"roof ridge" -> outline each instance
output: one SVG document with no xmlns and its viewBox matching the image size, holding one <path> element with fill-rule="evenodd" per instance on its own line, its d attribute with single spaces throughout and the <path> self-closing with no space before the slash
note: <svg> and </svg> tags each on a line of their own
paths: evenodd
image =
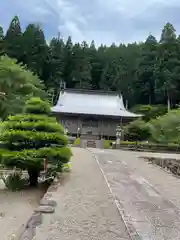
<svg viewBox="0 0 180 240">
<path fill-rule="evenodd" d="M 114 95 L 118 96 L 116 95 L 122 95 L 116 91 L 104 90 L 99 90 L 83 89 L 78 89 L 68 88 L 63 91 L 65 92 L 80 93 L 82 93 L 87 94 L 85 93 L 92 94 L 90 93 L 94 94 L 98 94 L 101 95 L 106 94 L 113 95 L 114 97 Z"/>
</svg>

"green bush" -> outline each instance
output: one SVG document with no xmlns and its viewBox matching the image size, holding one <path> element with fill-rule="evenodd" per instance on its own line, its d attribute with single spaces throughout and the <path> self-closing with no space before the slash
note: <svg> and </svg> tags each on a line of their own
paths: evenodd
<svg viewBox="0 0 180 240">
<path fill-rule="evenodd" d="M 36 185 L 40 171 L 43 170 L 44 164 L 44 159 L 47 158 L 49 164 L 53 165 L 57 168 L 62 168 L 63 164 L 68 163 L 70 158 L 72 155 L 70 148 L 68 146 L 68 137 L 64 134 L 64 130 L 62 126 L 57 123 L 56 119 L 48 116 L 50 112 L 50 106 L 48 103 L 36 98 L 31 98 L 33 99 L 27 101 L 25 109 L 26 113 L 21 115 L 13 116 L 9 117 L 8 120 L 2 123 L 2 128 L 3 130 L 0 137 L 0 140 L 4 145 L 0 152 L 0 159 L 3 166 L 12 168 L 16 167 L 27 170 L 29 174 L 30 180 L 30 185 Z"/>
<path fill-rule="evenodd" d="M 142 120 L 136 120 L 132 122 L 131 123 L 124 127 L 124 139 L 127 139 L 129 141 L 142 141 L 146 140 L 150 137 L 151 133 L 148 125 Z"/>
<path fill-rule="evenodd" d="M 180 109 L 176 109 L 178 110 L 173 110 L 169 111 L 166 115 L 162 116 L 159 117 L 149 122 L 151 123 L 148 123 L 151 134 L 151 140 L 158 143 L 168 143 L 170 142 L 175 143 L 179 143 L 180 141 Z"/>
<path fill-rule="evenodd" d="M 115 142 L 111 140 L 104 140 L 104 148 L 107 149 L 111 148 L 112 146 L 112 142 Z"/>
<path fill-rule="evenodd" d="M 13 191 L 15 191 L 23 189 L 28 182 L 24 177 L 23 179 L 22 171 L 14 170 L 12 170 L 14 171 L 7 176 L 1 176 L 1 178 L 3 181 L 6 187 L 7 188 Z"/>
<path fill-rule="evenodd" d="M 80 144 L 80 138 L 76 138 L 74 142 L 74 145 L 79 146 Z"/>
</svg>

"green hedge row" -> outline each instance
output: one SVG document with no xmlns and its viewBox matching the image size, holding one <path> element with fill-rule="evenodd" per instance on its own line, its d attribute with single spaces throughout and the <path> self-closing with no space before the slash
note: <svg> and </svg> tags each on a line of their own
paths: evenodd
<svg viewBox="0 0 180 240">
<path fill-rule="evenodd" d="M 139 150 L 160 151 L 165 151 L 180 152 L 180 144 L 170 143 L 162 144 L 156 143 L 138 142 L 125 141 L 121 141 L 120 146 L 120 148 L 132 150 Z M 107 149 L 113 148 L 113 142 L 115 142 L 116 141 L 108 140 L 104 140 L 104 148 Z M 78 137 L 74 142 L 75 145 L 80 145 L 80 140 Z"/>
<path fill-rule="evenodd" d="M 122 141 L 121 144 L 121 148 L 125 148 L 135 150 L 149 150 L 166 151 L 179 151 L 180 153 L 180 146 L 179 144 L 169 143 L 164 144 L 154 143 L 138 142 L 130 142 Z"/>
<path fill-rule="evenodd" d="M 125 141 L 121 141 L 121 145 L 120 143 L 121 148 L 127 149 L 138 150 L 154 150 L 171 151 L 179 151 L 180 153 L 180 144 L 169 143 L 163 144 L 155 143 L 137 142 Z M 116 141 L 106 140 L 104 142 L 104 148 L 113 148 L 113 144 L 112 143 Z"/>
</svg>

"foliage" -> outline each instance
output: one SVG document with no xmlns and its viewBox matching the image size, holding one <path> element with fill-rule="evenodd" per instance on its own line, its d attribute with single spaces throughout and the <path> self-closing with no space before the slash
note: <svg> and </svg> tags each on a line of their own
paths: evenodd
<svg viewBox="0 0 180 240">
<path fill-rule="evenodd" d="M 114 141 L 110 140 L 104 140 L 104 148 L 107 149 L 111 148 L 112 146 L 112 142 Z"/>
<path fill-rule="evenodd" d="M 136 120 L 132 122 L 126 126 L 125 125 L 124 132 L 124 138 L 130 141 L 142 141 L 148 139 L 150 136 L 150 131 L 148 125 L 142 120 Z"/>
<path fill-rule="evenodd" d="M 146 150 L 153 151 L 165 151 L 180 152 L 180 146 L 179 144 L 171 143 L 158 143 L 146 142 L 142 142 L 134 141 L 136 142 L 128 141 L 122 141 L 121 144 L 121 148 L 131 150 L 137 150 L 148 151 Z"/>
<path fill-rule="evenodd" d="M 13 114 L 22 112 L 23 107 L 26 100 L 33 96 L 38 96 L 45 97 L 45 93 L 43 90 L 43 85 L 40 81 L 38 77 L 30 72 L 20 65 L 17 64 L 15 60 L 13 60 L 6 56 L 2 56 L 0 59 L 0 92 L 3 94 L 0 94 L 0 114 L 2 119 L 6 118 L 9 114 Z"/>
<path fill-rule="evenodd" d="M 63 165 L 63 171 L 66 172 L 70 172 L 72 168 L 72 164 L 73 163 L 69 162 Z"/>
<path fill-rule="evenodd" d="M 76 88 L 106 89 L 115 90 L 122 93 L 130 108 L 137 104 L 146 105 L 167 104 L 167 99 L 171 106 L 179 103 L 180 99 L 180 86 L 179 82 L 180 70 L 180 38 L 177 34 L 172 24 L 168 23 L 163 27 L 160 40 L 151 35 L 147 36 L 146 42 L 124 44 L 120 43 L 118 45 L 114 44 L 110 46 L 100 45 L 99 47 L 95 46 L 94 41 L 89 45 L 84 41 L 75 44 L 70 36 L 66 42 L 60 35 L 50 40 L 49 45 L 45 39 L 44 33 L 42 28 L 36 24 L 29 24 L 22 33 L 20 22 L 17 16 L 12 20 L 6 34 L 0 27 L 0 54 L 5 53 L 9 56 L 15 58 L 42 79 L 49 93 L 53 103 L 57 102 L 57 96 L 59 92 L 59 83 L 62 78 L 66 83 L 67 87 Z M 19 86 L 18 77 L 12 76 L 6 79 L 13 79 L 15 83 Z M 21 107 L 21 104 L 16 105 Z"/>
<path fill-rule="evenodd" d="M 7 176 L 7 173 L 1 173 L 1 176 L 0 177 L 3 181 L 7 189 L 9 189 L 13 191 L 21 190 L 21 189 L 25 187 L 28 183 L 27 178 L 26 180 L 23 176 L 23 174 L 21 170 L 13 169 L 13 171 L 9 174 Z M 3 170 L 2 168 L 1 170 Z"/>
<path fill-rule="evenodd" d="M 80 138 L 76 138 L 74 142 L 74 145 L 78 146 L 79 144 L 80 146 Z"/>
<path fill-rule="evenodd" d="M 23 53 L 22 49 L 21 40 L 22 33 L 20 23 L 18 16 L 15 16 L 12 20 L 6 33 L 4 39 L 4 45 L 5 51 L 8 56 L 12 58 L 16 58 L 18 61 L 19 62 L 21 61 L 21 57 Z"/>
<path fill-rule="evenodd" d="M 138 99 L 144 99 L 145 104 L 146 103 L 153 104 L 155 101 L 155 73 L 156 63 L 156 59 L 157 45 L 158 47 L 157 41 L 154 36 L 151 35 L 150 34 L 144 44 L 142 44 L 142 49 L 139 61 L 138 72 L 137 71 L 138 77 L 136 84 L 136 87 L 142 89 L 139 93 Z"/>
<path fill-rule="evenodd" d="M 176 31 L 171 23 L 167 23 L 163 29 L 162 32 L 160 42 L 157 49 L 157 63 L 155 71 L 156 78 L 155 82 L 155 86 L 157 98 L 157 100 L 161 101 L 164 99 L 168 100 L 169 103 L 175 103 L 178 98 L 179 93 L 178 93 L 177 89 L 180 70 L 179 46 L 179 44 L 177 40 Z"/>
<path fill-rule="evenodd" d="M 151 137 L 153 141 L 161 143 L 168 143 L 170 142 L 175 143 L 179 143 L 180 141 L 180 133 L 179 135 L 180 129 L 180 111 L 178 108 L 177 110 L 173 110 L 169 111 L 166 115 L 162 116 L 159 117 L 149 122 L 151 123 L 148 124 L 151 132 Z"/>
<path fill-rule="evenodd" d="M 43 73 L 43 69 L 48 51 L 48 46 L 47 46 L 43 30 L 41 29 L 39 25 L 35 24 L 29 24 L 25 30 L 21 38 L 21 43 L 23 55 L 22 56 L 21 61 L 26 64 L 31 71 L 35 73 L 39 76 L 42 77 Z"/>
<path fill-rule="evenodd" d="M 140 113 L 143 115 L 142 119 L 146 122 L 150 121 L 150 120 L 162 115 L 166 114 L 167 112 L 167 106 L 163 105 L 137 105 L 132 109 L 134 113 L 135 112 Z"/>
<path fill-rule="evenodd" d="M 0 151 L 1 159 L 1 164 L 4 166 L 13 168 L 16 167 L 22 169 L 28 170 L 29 175 L 32 184 L 36 184 L 38 175 L 40 171 L 44 169 L 44 159 L 47 158 L 48 159 L 48 163 L 59 168 L 62 168 L 63 164 L 67 163 L 72 155 L 70 150 L 67 145 L 68 145 L 68 137 L 64 135 L 64 130 L 62 126 L 57 123 L 56 119 L 52 117 L 47 117 L 50 112 L 50 104 L 44 101 L 39 98 L 32 98 L 26 102 L 25 110 L 25 114 L 14 116 L 10 116 L 6 121 L 2 123 L 2 133 L 0 137 L 0 141 L 2 141 L 4 145 L 4 149 Z M 35 178 L 35 182 L 32 182 L 34 180 Z"/>
</svg>

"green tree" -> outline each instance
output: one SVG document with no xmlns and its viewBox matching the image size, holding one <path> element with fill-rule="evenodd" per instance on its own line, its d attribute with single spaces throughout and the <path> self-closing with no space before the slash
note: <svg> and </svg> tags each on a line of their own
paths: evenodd
<svg viewBox="0 0 180 240">
<path fill-rule="evenodd" d="M 8 29 L 5 36 L 5 51 L 8 56 L 12 58 L 16 58 L 19 62 L 21 61 L 22 53 L 22 49 L 21 40 L 22 35 L 20 23 L 18 16 L 15 16 L 12 20 Z"/>
<path fill-rule="evenodd" d="M 46 61 L 44 68 L 44 73 L 43 71 L 44 79 L 43 77 L 45 85 L 48 91 L 51 96 L 51 100 L 53 104 L 56 104 L 60 89 L 60 83 L 62 79 L 63 81 L 64 65 L 64 49 L 65 45 L 63 39 L 59 37 L 57 38 L 53 38 L 50 43 L 49 48 L 49 49 Z"/>
<path fill-rule="evenodd" d="M 59 88 L 60 80 L 64 79 L 63 78 L 64 64 L 64 49 L 65 45 L 64 44 L 63 39 L 59 38 L 53 38 L 50 43 L 50 60 L 48 64 L 49 64 L 50 72 L 50 84 L 53 84 L 49 86 L 55 88 Z"/>
<path fill-rule="evenodd" d="M 0 117 L 3 119 L 7 117 L 8 115 L 22 112 L 22 109 L 26 100 L 30 98 L 32 96 L 40 96 L 44 97 L 46 95 L 44 91 L 43 90 L 44 87 L 37 76 L 32 74 L 32 73 L 24 68 L 20 65 L 16 63 L 16 60 L 10 59 L 10 58 L 6 56 L 2 56 L 0 59 L 0 93 L 1 91 L 0 100 Z"/>
<path fill-rule="evenodd" d="M 180 120 L 179 122 L 180 116 L 180 109 L 176 109 L 178 110 L 171 110 L 166 114 L 157 118 L 152 120 L 149 124 L 149 127 L 151 131 L 151 137 L 153 141 L 160 143 L 180 143 L 180 133 L 179 135 L 180 129 Z"/>
<path fill-rule="evenodd" d="M 148 36 L 146 41 L 137 43 L 125 44 L 120 43 L 119 45 L 113 44 L 109 46 L 101 44 L 98 48 L 93 40 L 90 45 L 85 42 L 73 44 L 71 37 L 64 41 L 60 36 L 52 39 L 47 45 L 43 31 L 40 27 L 34 24 L 28 25 L 22 37 L 21 29 L 18 17 L 15 17 L 12 21 L 8 30 L 3 39 L 2 28 L 0 31 L 0 55 L 4 54 L 4 48 L 8 55 L 15 57 L 18 61 L 23 63 L 32 71 L 38 75 L 44 82 L 47 91 L 51 93 L 54 104 L 59 92 L 59 85 L 61 80 L 65 81 L 68 88 L 85 88 L 111 90 L 115 90 L 122 93 L 128 107 L 132 107 L 137 104 L 147 105 L 148 104 L 166 104 L 171 102 L 171 108 L 180 102 L 180 83 L 179 79 L 180 73 L 180 37 L 176 38 L 176 32 L 172 24 L 168 23 L 164 26 L 159 43 L 152 34 Z"/>
<path fill-rule="evenodd" d="M 151 104 L 155 103 L 155 70 L 157 54 L 157 41 L 155 37 L 151 35 L 149 35 L 146 41 L 143 45 L 141 53 L 140 60 L 138 66 L 138 76 L 136 88 L 141 88 L 140 95 L 140 99 L 144 99 L 143 100 L 144 103 Z"/>
<path fill-rule="evenodd" d="M 172 24 L 168 23 L 167 23 L 163 29 L 160 42 L 158 46 L 157 54 L 156 77 L 156 94 L 159 101 L 162 102 L 166 99 L 168 101 L 168 105 L 169 107 L 171 103 L 176 102 L 179 92 L 177 88 L 177 82 L 179 81 L 180 69 L 180 63 L 178 53 L 179 45 L 178 47 L 178 42 L 176 38 L 176 32 Z"/>
<path fill-rule="evenodd" d="M 5 50 L 4 41 L 4 32 L 2 27 L 0 25 L 0 56 L 4 54 Z"/>
<path fill-rule="evenodd" d="M 72 72 L 74 68 L 73 61 L 73 45 L 71 37 L 70 36 L 65 44 L 64 53 L 64 67 L 63 78 L 66 83 L 67 83 L 67 87 L 71 87 L 70 88 L 74 87 L 72 76 Z"/>
<path fill-rule="evenodd" d="M 92 88 L 91 69 L 92 69 L 91 66 L 90 59 L 89 50 L 88 46 L 86 42 L 84 42 L 80 45 L 81 44 L 75 44 L 73 48 L 73 63 L 72 80 L 73 80 L 75 84 L 74 87 L 77 88 L 87 88 L 91 89 Z"/>
<path fill-rule="evenodd" d="M 1 152 L 1 164 L 6 167 L 11 168 L 16 167 L 28 171 L 30 183 L 31 186 L 36 186 L 38 183 L 38 178 L 40 171 L 44 169 L 44 159 L 47 158 L 50 166 L 55 166 L 59 169 L 61 169 L 63 165 L 68 162 L 72 154 L 68 146 L 68 138 L 64 134 L 64 130 L 62 126 L 55 120 L 57 119 L 47 116 L 50 114 L 51 110 L 50 106 L 47 102 L 43 101 L 39 98 L 33 98 L 28 100 L 25 107 L 25 113 L 21 115 L 10 116 L 7 121 L 3 122 L 2 126 L 3 130 L 1 134 L 0 139 L 4 144 L 3 147 L 5 148 Z"/>
<path fill-rule="evenodd" d="M 137 105 L 133 108 L 132 109 L 133 112 L 140 113 L 144 116 L 142 118 L 145 122 L 149 122 L 149 121 L 158 117 L 166 114 L 167 112 L 167 107 L 165 105 L 161 105 L 155 104 L 157 105 Z"/>
<path fill-rule="evenodd" d="M 25 30 L 22 37 L 22 41 L 23 59 L 23 63 L 26 64 L 29 69 L 36 74 L 41 78 L 43 74 L 43 69 L 47 57 L 48 49 L 45 38 L 43 30 L 40 27 L 40 26 L 32 24 L 29 24 Z"/>
<path fill-rule="evenodd" d="M 92 41 L 89 48 L 89 60 L 91 64 L 91 79 L 92 89 L 94 89 L 98 90 L 99 88 L 99 81 L 102 70 L 101 63 L 99 60 L 99 55 L 96 48 L 95 43 L 96 42 Z"/>
</svg>

